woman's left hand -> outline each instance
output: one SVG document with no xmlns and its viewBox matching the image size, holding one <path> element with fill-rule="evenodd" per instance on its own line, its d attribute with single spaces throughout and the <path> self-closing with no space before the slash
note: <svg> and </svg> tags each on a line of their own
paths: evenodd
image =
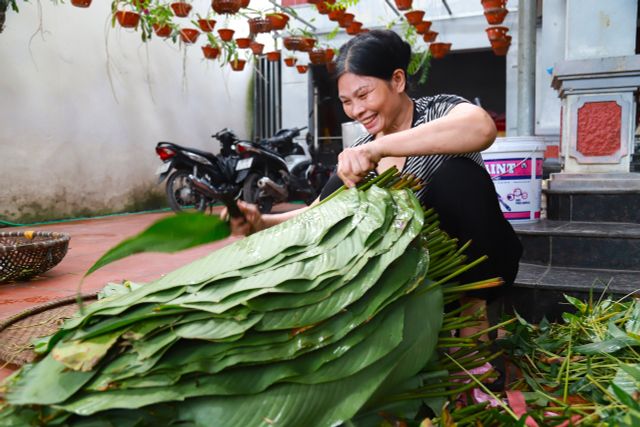
<svg viewBox="0 0 640 427">
<path fill-rule="evenodd" d="M 347 187 L 353 187 L 371 171 L 375 169 L 381 158 L 378 148 L 377 140 L 372 142 L 355 147 L 343 150 L 338 157 L 337 173 Z"/>
</svg>

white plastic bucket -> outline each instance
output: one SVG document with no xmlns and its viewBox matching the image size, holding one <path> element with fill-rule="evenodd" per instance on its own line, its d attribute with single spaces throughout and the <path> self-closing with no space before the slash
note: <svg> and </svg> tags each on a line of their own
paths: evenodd
<svg viewBox="0 0 640 427">
<path fill-rule="evenodd" d="M 505 217 L 510 223 L 519 223 L 534 222 L 540 219 L 541 184 L 542 179 L 545 145 L 542 138 L 530 137 L 507 137 L 497 139 L 491 147 L 481 153 L 487 170 L 491 176 L 495 186 L 500 206 Z"/>
<path fill-rule="evenodd" d="M 356 121 L 346 122 L 341 124 L 342 131 L 343 149 L 350 147 L 356 142 L 358 138 L 367 133 L 366 129 L 363 125 Z"/>
</svg>

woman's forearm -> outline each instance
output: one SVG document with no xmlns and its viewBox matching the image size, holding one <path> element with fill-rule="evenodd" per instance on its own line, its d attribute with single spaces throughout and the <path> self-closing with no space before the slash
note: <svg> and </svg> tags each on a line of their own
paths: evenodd
<svg viewBox="0 0 640 427">
<path fill-rule="evenodd" d="M 481 151 L 489 147 L 494 141 L 496 134 L 496 128 L 490 116 L 482 108 L 469 104 L 459 104 L 443 117 L 407 130 L 383 136 L 372 142 L 379 157 L 401 157 L 421 155 L 448 154 L 458 154 Z"/>
<path fill-rule="evenodd" d="M 300 214 L 311 207 L 306 205 L 305 207 L 286 212 L 274 214 L 263 214 L 261 217 L 261 221 L 260 230 L 262 230 L 274 226 L 294 217 Z"/>
</svg>

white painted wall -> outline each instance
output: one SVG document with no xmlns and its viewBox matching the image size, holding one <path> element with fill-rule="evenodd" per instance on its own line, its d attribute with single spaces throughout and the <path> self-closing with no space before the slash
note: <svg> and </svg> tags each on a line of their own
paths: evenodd
<svg viewBox="0 0 640 427">
<path fill-rule="evenodd" d="M 20 2 L 20 14 L 7 10 L 6 27 L 0 38 L 0 220 L 21 221 L 52 219 L 119 211 L 149 202 L 150 195 L 162 196 L 163 188 L 155 185 L 155 169 L 160 163 L 154 151 L 156 142 L 165 140 L 213 151 L 219 149 L 209 136 L 220 128 L 229 127 L 246 138 L 250 122 L 246 115 L 248 86 L 251 74 L 249 66 L 240 74 L 204 60 L 200 49 L 206 38 L 200 37 L 198 44 L 185 49 L 157 38 L 146 44 L 141 42 L 139 33 L 110 26 L 110 1 L 97 0 L 87 9 L 76 8 L 67 3 L 55 6 L 48 0 L 41 0 L 43 32 L 35 35 L 39 25 L 38 2 Z M 194 13 L 206 14 L 211 6 L 208 0 L 194 0 Z M 234 26 L 242 32 L 244 23 L 234 22 Z M 184 26 L 190 25 L 188 18 L 183 18 Z"/>
</svg>

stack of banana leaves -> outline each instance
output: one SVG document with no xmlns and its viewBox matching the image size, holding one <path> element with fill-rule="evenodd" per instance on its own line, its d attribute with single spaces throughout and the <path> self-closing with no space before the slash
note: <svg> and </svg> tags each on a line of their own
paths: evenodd
<svg viewBox="0 0 640 427">
<path fill-rule="evenodd" d="M 35 343 L 42 359 L 12 374 L 2 385 L 4 403 L 0 407 L 0 425 L 139 426 L 149 425 L 212 426 L 307 426 L 380 425 L 386 412 L 414 417 L 421 405 L 438 413 L 449 396 L 474 385 L 458 381 L 452 389 L 450 375 L 461 370 L 440 352 L 458 352 L 459 360 L 469 368 L 484 363 L 489 351 L 474 347 L 473 340 L 452 337 L 451 331 L 474 319 L 443 314 L 444 304 L 457 298 L 463 290 L 499 285 L 499 279 L 463 286 L 451 280 L 483 259 L 468 263 L 456 242 L 439 229 L 436 214 L 424 211 L 411 191 L 417 182 L 387 172 L 355 189 L 337 191 L 330 199 L 284 223 L 252 235 L 145 285 L 112 286 L 110 294 L 66 321 L 58 332 Z"/>
</svg>

